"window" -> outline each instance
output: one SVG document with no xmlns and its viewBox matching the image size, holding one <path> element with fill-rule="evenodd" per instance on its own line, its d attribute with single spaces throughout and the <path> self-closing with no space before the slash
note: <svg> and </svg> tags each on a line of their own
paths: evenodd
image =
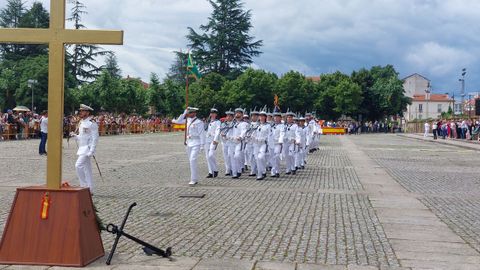
<svg viewBox="0 0 480 270">
<path fill-rule="evenodd" d="M 437 112 L 440 113 L 442 112 L 442 104 L 438 104 L 437 107 Z"/>
<path fill-rule="evenodd" d="M 423 104 L 419 104 L 418 106 L 418 110 L 419 112 L 423 112 Z"/>
</svg>

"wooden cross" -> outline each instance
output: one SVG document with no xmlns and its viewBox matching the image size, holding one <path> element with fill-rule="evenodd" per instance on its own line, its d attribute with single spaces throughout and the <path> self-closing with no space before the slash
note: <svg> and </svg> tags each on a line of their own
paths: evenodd
<svg viewBox="0 0 480 270">
<path fill-rule="evenodd" d="M 60 189 L 62 176 L 62 144 L 64 93 L 64 76 L 65 44 L 102 44 L 119 45 L 123 44 L 123 31 L 83 30 L 65 29 L 65 0 L 50 0 L 50 25 L 48 29 L 30 28 L 4 28 L 0 29 L 0 43 L 9 43 L 49 44 L 49 50 L 48 97 L 48 105 L 49 125 L 48 130 L 47 185 L 48 189 Z"/>
</svg>

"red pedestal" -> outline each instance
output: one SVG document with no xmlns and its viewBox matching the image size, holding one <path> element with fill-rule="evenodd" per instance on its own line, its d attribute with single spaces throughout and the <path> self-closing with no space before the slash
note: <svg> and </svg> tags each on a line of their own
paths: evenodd
<svg viewBox="0 0 480 270">
<path fill-rule="evenodd" d="M 88 188 L 76 188 L 70 187 L 57 190 L 48 190 L 45 186 L 37 187 L 18 188 L 3 234 L 0 244 L 0 264 L 42 265 L 59 266 L 84 266 L 105 255 L 104 249 L 96 221 L 91 195 Z M 49 191 L 50 201 L 48 219 L 41 219 L 41 213 L 42 199 L 45 193 Z"/>
</svg>

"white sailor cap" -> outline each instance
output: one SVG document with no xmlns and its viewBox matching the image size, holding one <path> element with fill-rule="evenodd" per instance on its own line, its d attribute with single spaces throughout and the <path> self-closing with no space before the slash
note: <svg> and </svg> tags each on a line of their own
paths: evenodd
<svg viewBox="0 0 480 270">
<path fill-rule="evenodd" d="M 249 118 L 249 115 L 247 114 L 245 114 L 244 113 L 243 118 Z"/>
<path fill-rule="evenodd" d="M 275 116 L 282 116 L 282 113 L 280 111 L 276 111 L 275 113 L 274 111 L 272 115 Z"/>
<path fill-rule="evenodd" d="M 292 116 L 295 117 L 296 115 L 296 114 L 290 111 L 289 111 L 284 115 L 288 116 Z"/>
<path fill-rule="evenodd" d="M 234 113 L 235 112 L 231 111 L 231 109 L 230 109 L 224 113 L 227 115 L 234 115 Z"/>
<path fill-rule="evenodd" d="M 195 107 L 187 107 L 187 113 L 190 113 L 197 112 L 199 109 Z"/>
<path fill-rule="evenodd" d="M 305 118 L 302 116 L 301 116 L 297 119 L 300 121 L 305 121 Z"/>
<path fill-rule="evenodd" d="M 244 109 L 242 108 L 236 108 L 235 111 L 235 113 L 240 112 L 243 114 L 244 114 Z"/>
<path fill-rule="evenodd" d="M 263 110 L 261 111 L 257 114 L 266 116 L 269 114 L 265 111 Z"/>
<path fill-rule="evenodd" d="M 211 108 L 210 111 L 210 113 L 218 113 L 218 110 L 215 108 Z"/>
<path fill-rule="evenodd" d="M 92 107 L 91 109 L 91 107 L 84 104 L 80 104 L 79 112 L 80 111 L 94 111 Z"/>
</svg>

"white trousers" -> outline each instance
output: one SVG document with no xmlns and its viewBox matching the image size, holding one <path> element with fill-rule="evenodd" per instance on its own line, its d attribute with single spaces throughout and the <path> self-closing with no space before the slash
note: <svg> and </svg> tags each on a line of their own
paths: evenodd
<svg viewBox="0 0 480 270">
<path fill-rule="evenodd" d="M 256 171 L 253 171 L 253 166 L 252 168 L 252 172 L 256 173 L 258 179 L 261 175 L 266 173 L 266 169 L 267 161 L 266 156 L 267 146 L 265 143 L 261 144 L 256 143 L 255 145 L 254 143 L 254 154 L 256 167 Z"/>
<path fill-rule="evenodd" d="M 93 175 L 92 171 L 91 160 L 89 156 L 85 155 L 80 155 L 77 160 L 75 166 L 78 178 L 79 178 L 80 186 L 83 187 L 87 187 L 89 188 L 91 193 L 93 193 Z"/>
<path fill-rule="evenodd" d="M 239 174 L 242 172 L 243 162 L 243 157 L 242 159 L 243 154 L 242 147 L 242 143 L 234 143 L 229 146 L 229 154 L 232 172 L 234 174 L 231 176 L 235 176 L 235 174 Z"/>
<path fill-rule="evenodd" d="M 427 129 L 425 129 L 424 133 L 424 137 L 428 137 L 429 133 L 429 130 Z"/>
<path fill-rule="evenodd" d="M 197 161 L 200 150 L 200 145 L 195 145 L 197 146 L 187 146 L 187 153 L 189 160 L 191 175 L 191 181 L 194 182 L 198 182 L 198 170 Z"/>
<path fill-rule="evenodd" d="M 228 150 L 229 152 L 229 143 L 223 142 L 222 143 L 223 152 L 223 156 L 225 167 L 225 171 L 226 173 L 230 173 L 231 169 L 231 165 Z"/>
<path fill-rule="evenodd" d="M 246 164 L 251 167 L 251 174 L 256 174 L 257 172 L 257 166 L 256 157 L 257 153 L 255 151 L 255 145 L 257 144 L 252 143 L 248 143 L 246 146 L 245 152 L 246 158 Z"/>
<path fill-rule="evenodd" d="M 290 172 L 293 170 L 295 170 L 295 144 L 290 142 L 284 144 L 285 161 L 286 165 L 286 172 Z"/>
<path fill-rule="evenodd" d="M 276 175 L 274 174 L 280 173 L 280 161 L 283 149 L 283 145 L 279 144 L 275 144 L 274 146 L 274 150 L 272 154 L 271 163 L 272 166 L 271 175 Z"/>
<path fill-rule="evenodd" d="M 218 168 L 216 158 L 216 154 L 215 156 L 217 146 L 212 142 L 207 142 L 205 145 L 204 150 L 205 148 L 205 153 L 207 161 L 209 173 L 212 174 L 215 172 L 218 172 Z"/>
<path fill-rule="evenodd" d="M 297 152 L 295 154 L 295 167 L 299 167 L 304 166 L 304 151 L 305 146 L 301 145 L 297 145 Z"/>
</svg>

